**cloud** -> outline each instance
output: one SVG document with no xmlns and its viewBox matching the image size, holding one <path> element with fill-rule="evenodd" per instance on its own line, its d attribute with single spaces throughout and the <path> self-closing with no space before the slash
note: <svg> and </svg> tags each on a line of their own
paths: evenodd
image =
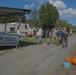
<svg viewBox="0 0 76 75">
<path fill-rule="evenodd" d="M 76 18 L 76 9 L 68 8 L 70 9 L 59 10 L 59 12 L 60 16 L 65 17 L 72 17 Z"/>
<path fill-rule="evenodd" d="M 48 0 L 49 3 L 54 4 L 54 2 L 57 0 Z"/>
<path fill-rule="evenodd" d="M 49 3 L 50 3 L 57 7 L 57 8 L 59 12 L 60 17 L 75 17 L 76 19 L 76 9 L 70 8 L 67 9 L 67 6 L 62 0 L 46 0 L 49 1 Z M 26 9 L 30 9 L 34 7 L 35 6 L 37 5 L 33 3 L 29 4 L 31 5 L 27 4 L 23 7 Z M 40 5 L 41 4 L 45 1 L 47 1 L 45 0 L 35 0 L 33 1 L 37 3 L 37 1 Z M 31 1 L 32 1 L 33 0 L 31 0 Z M 38 7 L 38 9 L 39 9 L 39 8 Z"/>
<path fill-rule="evenodd" d="M 66 4 L 65 4 L 61 1 L 55 1 L 53 5 L 57 7 L 59 9 L 63 9 L 67 7 Z"/>
<path fill-rule="evenodd" d="M 30 9 L 35 6 L 32 2 L 31 5 L 26 4 L 24 7 L 26 9 Z"/>
<path fill-rule="evenodd" d="M 50 3 L 57 7 L 58 11 L 59 11 L 59 15 L 62 17 L 67 17 L 74 18 L 72 17 L 76 18 L 76 9 L 70 8 L 67 9 L 67 6 L 63 1 L 59 0 L 48 0 L 49 2 Z"/>
<path fill-rule="evenodd" d="M 49 2 L 50 3 L 57 7 L 59 9 L 63 9 L 67 7 L 65 3 L 63 1 L 59 0 L 48 0 Z"/>
<path fill-rule="evenodd" d="M 45 1 L 43 0 L 35 0 L 35 2 L 39 2 L 37 3 L 41 4 Z"/>
</svg>

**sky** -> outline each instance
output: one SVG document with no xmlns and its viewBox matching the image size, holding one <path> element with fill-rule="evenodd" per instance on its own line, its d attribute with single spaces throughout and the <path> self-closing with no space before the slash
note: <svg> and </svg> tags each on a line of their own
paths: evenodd
<svg viewBox="0 0 76 75">
<path fill-rule="evenodd" d="M 0 0 L 0 6 L 6 7 L 19 8 L 25 9 L 29 9 L 33 10 L 34 8 L 39 9 L 42 4 L 46 4 L 48 1 L 51 5 L 52 4 L 57 7 L 57 8 L 59 12 L 59 16 L 61 17 L 58 17 L 62 20 L 66 20 L 69 24 L 70 23 L 74 26 L 76 26 L 76 0 Z"/>
</svg>

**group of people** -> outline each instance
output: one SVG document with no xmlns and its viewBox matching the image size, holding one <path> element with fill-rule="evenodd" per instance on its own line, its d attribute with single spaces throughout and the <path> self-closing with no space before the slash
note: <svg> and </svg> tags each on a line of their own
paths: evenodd
<svg viewBox="0 0 76 75">
<path fill-rule="evenodd" d="M 60 45 L 61 43 L 62 47 L 62 48 L 67 47 L 68 43 L 68 32 L 64 29 L 55 29 L 57 30 L 53 30 L 52 33 L 52 43 L 55 43 L 56 45 Z"/>
<path fill-rule="evenodd" d="M 68 32 L 64 29 L 53 29 L 51 32 L 50 29 L 47 29 L 45 33 L 45 37 L 47 40 L 47 46 L 48 44 L 49 46 L 50 42 L 53 44 L 60 45 L 62 45 L 62 48 L 67 47 L 68 41 Z M 36 35 L 38 45 L 40 42 L 41 44 L 42 33 L 42 31 L 41 33 L 38 29 Z M 50 40 L 51 38 L 51 41 Z"/>
</svg>

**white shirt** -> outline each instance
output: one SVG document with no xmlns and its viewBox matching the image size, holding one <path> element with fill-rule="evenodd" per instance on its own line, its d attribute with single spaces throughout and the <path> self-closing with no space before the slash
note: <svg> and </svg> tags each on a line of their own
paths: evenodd
<svg viewBox="0 0 76 75">
<path fill-rule="evenodd" d="M 41 36 L 39 35 L 41 34 L 39 30 L 36 34 L 37 36 Z"/>
</svg>

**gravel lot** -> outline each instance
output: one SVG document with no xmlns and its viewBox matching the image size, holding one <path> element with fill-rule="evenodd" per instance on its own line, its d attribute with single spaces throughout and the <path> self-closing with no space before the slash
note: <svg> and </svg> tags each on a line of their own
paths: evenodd
<svg viewBox="0 0 76 75">
<path fill-rule="evenodd" d="M 63 69 L 63 64 L 65 60 L 65 59 L 69 54 L 69 53 L 71 50 L 73 45 L 76 44 L 76 36 L 71 36 L 70 38 L 69 36 L 69 41 L 68 41 L 69 43 L 67 48 L 62 48 L 61 46 L 57 46 L 53 44 L 52 46 L 52 44 L 48 45 L 45 43 L 46 44 L 33 45 L 25 47 L 20 48 L 18 49 L 14 49 L 13 51 L 5 53 L 6 54 L 1 54 L 0 57 L 0 75 L 74 75 L 73 72 L 73 71 L 69 74 L 66 73 L 66 70 Z"/>
</svg>

